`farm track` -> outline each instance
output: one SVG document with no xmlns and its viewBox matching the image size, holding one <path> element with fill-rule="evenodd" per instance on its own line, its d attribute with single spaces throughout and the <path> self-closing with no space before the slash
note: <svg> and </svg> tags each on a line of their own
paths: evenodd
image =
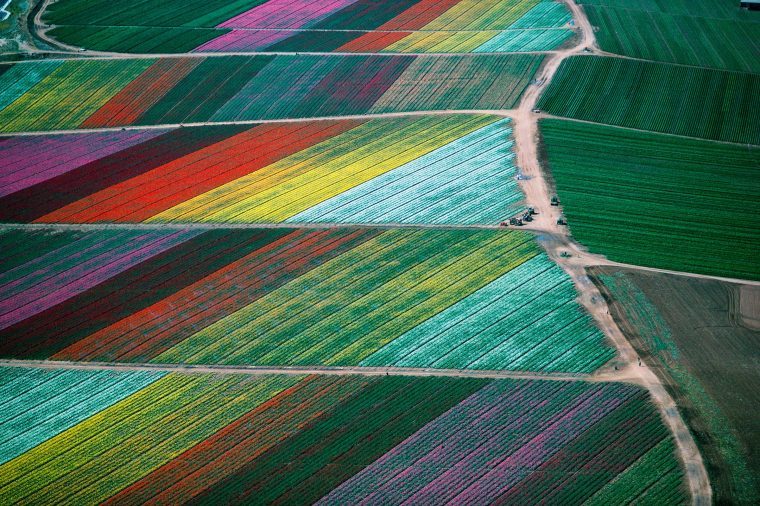
<svg viewBox="0 0 760 506">
<path fill-rule="evenodd" d="M 150 371 L 190 373 L 238 374 L 257 375 L 276 374 L 299 375 L 350 375 L 375 376 L 449 377 L 554 381 L 572 381 L 601 382 L 620 381 L 603 376 L 580 374 L 523 372 L 519 371 L 416 368 L 392 367 L 311 367 L 289 366 L 276 367 L 262 366 L 240 366 L 148 363 L 87 362 L 44 360 L 11 360 L 1 359 L 0 367 L 40 368 L 47 369 L 130 371 Z"/>
<path fill-rule="evenodd" d="M 602 381 L 635 383 L 647 388 L 674 436 L 694 504 L 711 504 L 712 494 L 706 470 L 698 449 L 674 401 L 659 379 L 645 363 L 637 364 L 637 355 L 610 315 L 603 298 L 586 274 L 586 268 L 595 265 L 609 265 L 750 284 L 756 283 L 616 263 L 598 255 L 587 254 L 571 237 L 568 230 L 556 223 L 562 209 L 549 206 L 550 187 L 541 170 L 538 152 L 538 119 L 551 116 L 532 113 L 539 99 L 564 59 L 574 55 L 591 54 L 627 59 L 638 59 L 603 52 L 596 45 L 591 24 L 582 9 L 571 0 L 563 0 L 570 10 L 580 32 L 576 45 L 562 50 L 539 52 L 547 56 L 533 83 L 527 87 L 517 110 L 504 111 L 434 111 L 407 113 L 375 114 L 341 117 L 317 118 L 299 118 L 269 121 L 229 122 L 237 124 L 410 116 L 414 115 L 487 113 L 511 118 L 515 121 L 514 132 L 518 165 L 528 178 L 519 182 L 528 203 L 538 211 L 537 220 L 527 229 L 544 235 L 542 243 L 551 258 L 571 276 L 580 295 L 580 300 L 621 355 L 614 369 L 608 368 L 591 375 L 549 375 L 523 372 L 347 367 L 302 368 L 298 367 L 249 367 L 209 365 L 88 363 L 48 361 L 0 360 L 0 366 L 50 368 L 123 370 L 149 370 L 202 373 L 273 374 L 389 375 L 500 378 L 571 381 Z M 95 59 L 138 58 L 168 58 L 243 55 L 251 57 L 252 53 L 209 53 L 137 55 L 79 50 L 72 46 L 63 45 L 45 34 L 52 27 L 42 24 L 41 15 L 52 0 L 45 0 L 34 20 L 37 38 L 76 57 L 91 56 Z M 180 228 L 199 227 L 194 224 L 160 225 L 114 225 L 106 224 L 84 225 L 22 225 L 8 224 L 0 228 L 60 228 L 105 229 L 117 227 L 140 228 L 147 226 L 161 228 L 176 227 Z M 391 55 L 460 56 L 473 53 L 299 53 L 304 55 L 344 56 Z M 64 130 L 44 133 L 65 133 L 121 130 L 119 127 L 93 130 Z M 493 226 L 473 227 L 416 226 L 411 228 L 497 228 Z M 241 226 L 203 224 L 209 228 L 236 228 Z M 564 258 L 559 255 L 566 250 L 572 251 L 572 257 Z M 259 54 L 292 55 L 292 52 L 271 52 Z M 314 228 L 330 228 L 331 224 L 308 225 Z M 40 135 L 44 132 L 28 132 L 13 135 Z M 399 228 L 399 225 L 389 224 L 380 228 Z M 199 126 L 210 123 L 192 123 L 185 126 Z M 287 225 L 264 225 L 264 227 L 287 227 Z M 477 53 L 485 55 L 505 53 Z M 167 128 L 163 125 L 153 128 Z"/>
<path fill-rule="evenodd" d="M 534 225 L 535 229 L 545 232 L 555 241 L 545 241 L 543 245 L 552 260 L 562 267 L 572 278 L 580 295 L 580 300 L 619 352 L 623 367 L 616 365 L 612 371 L 601 372 L 600 376 L 619 381 L 633 381 L 647 388 L 674 436 L 692 498 L 692 503 L 696 505 L 712 504 L 712 491 L 701 454 L 671 395 L 667 391 L 658 377 L 644 362 L 639 362 L 635 351 L 609 313 L 609 309 L 599 291 L 587 276 L 586 268 L 594 264 L 593 260 L 584 255 L 579 255 L 584 249 L 571 238 L 567 228 L 557 224 L 557 219 L 561 214 L 561 208 L 549 206 L 550 188 L 541 167 L 538 152 L 538 115 L 533 112 L 544 89 L 548 86 L 563 60 L 571 56 L 583 54 L 586 47 L 595 52 L 599 49 L 593 33 L 593 28 L 582 9 L 572 0 L 563 0 L 572 13 L 581 33 L 576 45 L 556 53 L 545 60 L 532 84 L 524 92 L 514 120 L 515 149 L 519 166 L 528 179 L 520 181 L 528 205 L 533 206 L 539 213 Z M 572 249 L 576 255 L 569 258 L 562 258 L 560 250 L 563 246 Z"/>
</svg>

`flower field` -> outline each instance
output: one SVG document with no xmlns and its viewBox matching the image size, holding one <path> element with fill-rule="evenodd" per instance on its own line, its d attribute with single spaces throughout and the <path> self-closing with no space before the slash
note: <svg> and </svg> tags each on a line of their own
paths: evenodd
<svg viewBox="0 0 760 506">
<path fill-rule="evenodd" d="M 554 115 L 625 127 L 713 140 L 760 145 L 760 74 L 744 73 L 608 57 L 574 56 L 565 60 L 539 102 L 539 107 Z"/>
<path fill-rule="evenodd" d="M 529 233 L 479 230 L 282 229 L 148 230 L 144 231 L 34 232 L 8 231 L 1 235 L 4 271 L 0 277 L 0 356 L 7 358 L 48 358 L 68 360 L 279 365 L 357 365 L 552 371 L 590 373 L 615 355 L 599 331 L 575 301 L 575 288 L 567 275 L 541 252 Z"/>
<path fill-rule="evenodd" d="M 229 503 L 255 500 L 262 503 L 319 502 L 324 504 L 457 501 L 500 504 L 535 500 L 535 495 L 566 504 L 599 504 L 639 502 L 678 504 L 686 502 L 672 441 L 645 391 L 631 385 L 420 377 L 183 375 L 178 373 L 0 370 L 1 401 L 0 436 L 9 441 L 39 435 L 22 452 L 0 465 L 0 499 L 4 503 L 49 502 L 79 504 Z M 52 420 L 74 410 L 83 414 L 82 401 L 90 406 L 87 414 L 62 424 L 46 421 L 32 427 L 20 424 L 19 411 L 37 409 L 52 413 Z M 92 395 L 84 402 L 76 395 L 86 387 Z M 66 396 L 45 393 L 54 390 Z"/>
<path fill-rule="evenodd" d="M 757 177 L 760 147 L 738 146 L 562 120 L 542 120 L 540 125 L 549 165 L 574 236 L 593 251 L 604 254 L 613 260 L 632 264 L 743 279 L 760 279 L 757 253 L 760 249 L 760 213 L 755 209 L 737 213 L 735 206 L 760 200 L 760 182 Z M 730 247 L 732 261 L 726 262 L 726 251 Z"/>
<path fill-rule="evenodd" d="M 580 0 L 591 23 L 600 29 L 595 35 L 602 49 L 613 53 L 645 59 L 756 73 L 760 72 L 760 14 L 737 9 L 737 2 L 730 0 L 698 0 L 671 2 L 653 2 L 649 0 Z"/>
<path fill-rule="evenodd" d="M 44 20 L 55 26 L 49 35 L 66 43 L 96 50 L 127 53 L 210 52 L 334 52 L 451 53 L 545 51 L 557 48 L 574 33 L 565 27 L 571 15 L 563 4 L 548 0 L 477 1 L 473 0 L 405 0 L 385 3 L 350 0 L 323 2 L 272 0 L 260 2 L 180 2 L 173 0 L 148 8 L 140 1 L 127 6 L 96 0 L 59 0 L 46 10 Z"/>
<path fill-rule="evenodd" d="M 265 55 L 253 56 L 187 57 L 158 59 L 64 60 L 0 65 L 0 132 L 56 130 L 131 125 L 151 125 L 347 115 L 386 112 L 449 110 L 495 110 L 513 108 L 542 60 L 542 55 L 413 56 L 358 55 L 352 56 Z"/>
<path fill-rule="evenodd" d="M 271 222 L 496 224 L 522 209 L 522 195 L 516 183 L 510 120 L 490 116 L 439 116 L 180 128 L 0 138 L 0 221 L 53 223 L 124 222 Z"/>
</svg>

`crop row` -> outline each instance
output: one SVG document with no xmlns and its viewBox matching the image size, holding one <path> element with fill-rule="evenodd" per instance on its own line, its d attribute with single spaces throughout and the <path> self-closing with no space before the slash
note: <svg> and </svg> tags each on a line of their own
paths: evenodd
<svg viewBox="0 0 760 506">
<path fill-rule="evenodd" d="M 539 107 L 554 115 L 638 129 L 746 144 L 760 145 L 760 75 L 609 57 L 575 56 L 563 61 L 557 74 L 540 100 Z"/>
<path fill-rule="evenodd" d="M 146 142 L 166 132 L 165 130 L 154 130 L 132 131 L 127 133 L 115 132 L 92 133 L 73 136 L 56 136 L 20 137 L 0 139 L 0 196 L 6 196 L 36 185 L 98 160 Z"/>
<path fill-rule="evenodd" d="M 100 404 L 100 409 L 42 440 L 18 456 L 0 465 L 0 498 L 5 502 L 52 500 L 88 504 L 106 501 L 111 504 L 206 503 L 256 501 L 384 504 L 408 501 L 538 502 L 545 499 L 570 504 L 666 499 L 674 503 L 685 501 L 672 441 L 644 391 L 630 385 L 448 378 L 310 376 L 160 375 L 149 373 L 101 373 L 16 370 L 0 372 L 3 403 L 22 409 L 30 396 L 16 391 L 27 380 L 26 390 L 58 388 L 58 393 L 72 392 L 68 402 L 73 408 L 79 400 L 75 393 L 86 382 L 95 398 L 100 398 L 116 384 L 144 382 L 120 401 Z M 39 402 L 37 410 L 57 402 L 52 398 Z M 7 433 L 13 437 L 24 428 L 16 427 Z"/>
<path fill-rule="evenodd" d="M 355 32 L 325 31 L 301 32 L 295 35 L 290 31 L 264 30 L 233 30 L 195 47 L 194 52 L 332 52 L 440 53 L 523 52 L 550 51 L 561 44 L 574 33 L 570 29 L 544 28 L 453 32 L 449 31 L 385 32 Z M 144 50 L 139 40 L 129 39 L 134 46 L 120 46 L 120 52 L 152 52 Z M 112 28 L 108 31 L 119 33 L 123 29 Z M 182 32 L 178 31 L 177 37 L 188 37 Z M 150 42 L 159 47 L 160 39 Z M 97 41 L 96 47 L 101 46 L 103 42 Z"/>
<path fill-rule="evenodd" d="M 0 66 L 0 132 L 106 126 L 174 124 L 180 123 L 363 114 L 369 112 L 391 112 L 440 110 L 507 109 L 514 106 L 542 59 L 540 55 L 404 56 L 282 56 L 260 55 L 162 59 L 70 60 L 54 64 L 31 62 Z"/>
<path fill-rule="evenodd" d="M 601 334 L 574 301 L 575 293 L 569 278 L 540 252 L 528 233 L 461 230 L 379 230 L 341 228 L 312 231 L 302 229 L 218 230 L 201 233 L 136 233 L 128 246 L 117 247 L 124 233 L 78 232 L 64 238 L 38 233 L 10 234 L 0 239 L 43 251 L 41 256 L 31 258 L 22 246 L 8 248 L 8 264 L 16 266 L 2 274 L 3 306 L 13 318 L 2 331 L 1 356 L 67 359 L 211 363 L 355 365 L 364 360 L 370 365 L 405 365 L 421 367 L 540 370 L 590 372 L 611 358 L 613 351 L 605 345 Z M 149 239 L 163 246 L 129 265 L 121 261 Z"/>
<path fill-rule="evenodd" d="M 114 404 L 162 377 L 162 373 L 116 374 L 105 371 L 82 371 L 2 369 L 0 373 L 0 389 L 3 398 L 2 413 L 0 420 L 0 464 L 7 462 L 43 442 L 75 425 L 81 421 Z"/>
<path fill-rule="evenodd" d="M 478 129 L 426 154 L 320 202 L 286 219 L 287 222 L 364 223 L 495 223 L 511 212 L 516 212 L 521 200 L 521 194 L 514 179 L 515 170 L 512 150 L 511 131 L 508 120 L 502 120 Z M 376 163 L 374 155 L 371 163 Z M 363 173 L 360 167 L 356 172 Z"/>
<path fill-rule="evenodd" d="M 599 27 L 596 38 L 602 48 L 607 51 L 628 56 L 652 60 L 758 73 L 760 72 L 760 22 L 748 20 L 730 19 L 715 19 L 712 11 L 708 16 L 702 17 L 687 13 L 676 14 L 636 10 L 627 5 L 623 8 L 583 6 L 592 24 Z M 716 2 L 707 0 L 711 6 Z"/>
<path fill-rule="evenodd" d="M 579 505 L 601 490 L 607 498 L 616 503 L 634 500 L 647 490 L 647 483 L 657 481 L 659 471 L 678 471 L 673 458 L 673 447 L 666 430 L 641 391 L 619 386 L 585 387 L 578 384 L 493 382 L 429 424 L 326 496 L 320 504 L 351 503 L 386 504 L 406 501 L 423 503 L 466 502 L 509 504 L 530 504 L 544 501 Z M 627 477 L 629 467 L 636 473 L 639 459 L 655 460 L 663 455 L 657 444 L 671 452 L 648 469 L 641 482 L 626 491 L 615 483 Z"/>
<path fill-rule="evenodd" d="M 63 0 L 51 5 L 44 10 L 44 18 L 49 24 L 58 25 L 140 26 L 175 27 L 212 27 L 249 9 L 251 4 L 250 0 L 164 0 L 159 6 L 151 0 L 138 0 L 127 3 L 117 3 L 107 0 Z"/>
<path fill-rule="evenodd" d="M 744 20 L 753 19 L 754 14 L 745 10 L 737 8 L 736 3 L 729 0 L 672 0 L 665 2 L 658 0 L 580 0 L 583 5 L 617 8 L 626 8 L 646 12 L 680 15 L 689 15 L 701 17 L 710 17 L 716 19 L 727 19 Z"/>
<path fill-rule="evenodd" d="M 411 0 L 382 4 L 349 0 L 334 0 L 330 2 L 311 2 L 303 0 L 271 0 L 260 2 L 252 7 L 250 2 L 242 0 L 228 1 L 222 0 L 190 1 L 168 0 L 159 6 L 154 5 L 148 0 L 140 0 L 126 4 L 116 4 L 102 0 L 62 0 L 45 9 L 44 19 L 53 25 L 177 27 L 211 28 L 288 29 L 310 28 L 325 30 L 383 30 L 410 31 L 422 29 L 455 31 L 498 30 L 506 29 L 525 16 L 521 24 L 533 27 L 555 26 L 560 15 L 568 16 L 566 8 L 548 0 L 514 0 L 507 2 L 492 0 L 474 2 L 470 0 L 449 0 L 443 1 Z"/>
<path fill-rule="evenodd" d="M 168 233 L 144 231 L 126 231 L 82 234 L 66 244 L 11 268 L 4 267 L 4 272 L 0 276 L 0 329 L 6 329 L 57 305 L 123 272 L 192 238 L 197 232 L 181 230 Z M 16 238 L 12 234 L 2 236 L 4 244 Z"/>
<path fill-rule="evenodd" d="M 625 263 L 745 279 L 760 279 L 760 268 L 756 260 L 760 245 L 760 215 L 756 212 L 736 212 L 737 202 L 756 202 L 760 197 L 760 182 L 757 177 L 758 147 L 739 146 L 560 120 L 543 120 L 541 129 L 551 171 L 574 235 L 591 249 Z M 725 260 L 730 249 L 730 261 Z"/>
<path fill-rule="evenodd" d="M 420 223 L 497 223 L 520 209 L 522 196 L 513 177 L 515 173 L 509 121 L 489 116 L 458 116 L 305 122 L 274 124 L 200 127 L 97 133 L 0 138 L 0 220 L 7 222 L 167 222 L 265 222 Z"/>
<path fill-rule="evenodd" d="M 570 34 L 567 30 L 548 36 L 517 35 L 503 32 L 512 28 L 556 28 L 565 24 L 570 17 L 566 8 L 558 2 L 530 0 L 520 0 L 511 2 L 455 0 L 432 2 L 428 0 L 379 3 L 339 0 L 326 3 L 285 0 L 270 0 L 245 11 L 239 1 L 225 7 L 215 2 L 197 7 L 196 18 L 192 16 L 193 7 L 184 4 L 173 14 L 169 9 L 174 0 L 158 8 L 139 2 L 123 5 L 84 6 L 82 0 L 68 0 L 52 6 L 44 16 L 56 27 L 48 34 L 69 44 L 96 50 L 130 53 L 157 53 L 199 51 L 274 51 L 278 52 L 343 51 L 471 52 L 494 37 L 502 42 L 491 42 L 489 51 L 539 51 L 552 49 Z M 226 14 L 236 14 L 228 19 L 222 18 Z"/>
</svg>

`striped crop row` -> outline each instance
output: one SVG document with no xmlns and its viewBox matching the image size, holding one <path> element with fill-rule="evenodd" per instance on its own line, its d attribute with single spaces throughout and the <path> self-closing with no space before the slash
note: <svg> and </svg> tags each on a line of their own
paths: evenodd
<svg viewBox="0 0 760 506">
<path fill-rule="evenodd" d="M 187 57 L 157 59 L 63 60 L 0 65 L 0 132 L 37 131 L 131 125 L 150 125 L 352 115 L 376 113 L 448 110 L 497 110 L 513 108 L 543 59 L 541 55 L 404 56 L 358 55 L 354 56 L 260 55 L 255 56 Z"/>
<path fill-rule="evenodd" d="M 614 356 L 602 335 L 576 303 L 574 287 L 569 277 L 543 254 L 528 233 L 482 230 L 279 229 L 173 230 L 175 231 L 6 232 L 0 236 L 5 270 L 0 277 L 0 356 L 11 358 L 49 358 L 66 360 L 279 365 L 351 365 L 558 371 L 590 373 Z"/>
<path fill-rule="evenodd" d="M 685 503 L 681 472 L 675 459 L 673 443 L 644 390 L 631 385 L 420 377 L 183 375 L 178 373 L 112 372 L 0 369 L 0 452 L 0 500 L 4 503 L 108 504 L 255 503 L 383 504 L 448 502 L 506 504 L 547 502 L 567 504 Z"/>
<path fill-rule="evenodd" d="M 760 145 L 760 74 L 736 72 L 612 57 L 574 56 L 563 61 L 556 75 L 539 101 L 539 107 L 553 115 L 642 130 L 737 143 Z"/>
<path fill-rule="evenodd" d="M 381 119 L 302 122 L 233 126 L 218 126 L 0 138 L 0 222 L 274 222 L 495 224 L 520 210 L 522 199 L 516 180 L 510 121 L 491 116 L 436 116 Z"/>
<path fill-rule="evenodd" d="M 548 0 L 444 0 L 407 0 L 392 2 L 371 2 L 351 0 L 332 0 L 328 2 L 309 2 L 302 0 L 268 0 L 248 9 L 240 1 L 224 6 L 214 1 L 192 8 L 185 3 L 170 10 L 177 0 L 170 0 L 160 7 L 151 4 L 148 14 L 143 3 L 135 2 L 125 5 L 101 1 L 76 0 L 59 0 L 48 9 L 43 17 L 56 27 L 47 34 L 66 43 L 96 50 L 127 53 L 208 52 L 381 52 L 447 53 L 545 51 L 553 49 L 572 35 L 572 31 L 564 27 L 570 19 L 570 13 L 562 3 Z"/>
</svg>

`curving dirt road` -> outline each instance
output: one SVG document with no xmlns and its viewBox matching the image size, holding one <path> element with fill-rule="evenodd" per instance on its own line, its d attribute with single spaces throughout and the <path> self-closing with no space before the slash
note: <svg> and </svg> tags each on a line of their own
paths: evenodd
<svg viewBox="0 0 760 506">
<path fill-rule="evenodd" d="M 529 179 L 520 181 L 528 205 L 534 207 L 538 214 L 529 228 L 544 234 L 538 238 L 551 258 L 571 276 L 580 295 L 579 300 L 594 318 L 603 332 L 607 335 L 620 354 L 620 358 L 614 362 L 612 367 L 599 372 L 595 377 L 602 380 L 634 382 L 648 389 L 662 416 L 674 436 L 692 497 L 692 503 L 699 506 L 711 504 L 712 492 L 704 463 L 694 440 L 678 410 L 675 403 L 658 378 L 644 362 L 639 363 L 637 354 L 611 316 L 605 301 L 586 273 L 586 267 L 601 264 L 604 257 L 594 256 L 584 252 L 583 248 L 571 238 L 567 227 L 556 224 L 562 208 L 550 206 L 551 192 L 544 173 L 541 169 L 538 153 L 538 114 L 533 112 L 540 96 L 555 74 L 563 60 L 573 55 L 584 53 L 586 48 L 592 52 L 598 52 L 592 26 L 582 9 L 571 0 L 562 0 L 571 11 L 580 33 L 576 44 L 547 58 L 532 85 L 525 91 L 515 117 L 514 134 L 518 165 Z M 562 256 L 561 252 L 570 250 L 571 254 L 569 258 Z M 604 263 L 610 265 L 615 264 L 604 259 Z"/>
</svg>

